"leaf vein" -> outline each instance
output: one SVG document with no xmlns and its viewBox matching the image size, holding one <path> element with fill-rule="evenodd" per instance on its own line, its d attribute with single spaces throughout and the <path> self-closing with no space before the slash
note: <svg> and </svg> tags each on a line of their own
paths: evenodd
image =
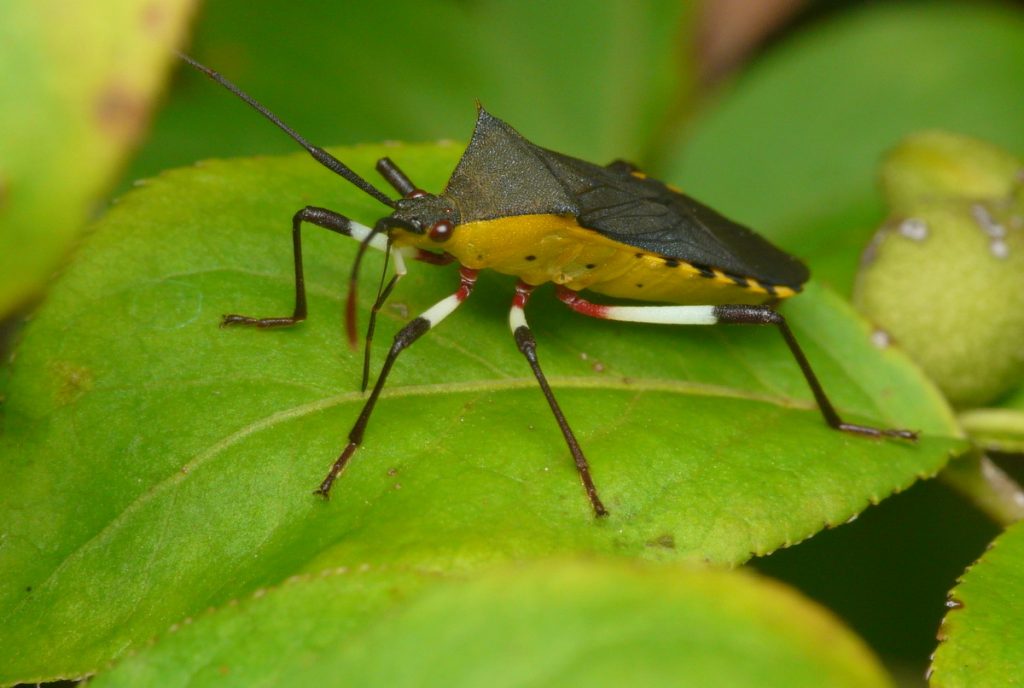
<svg viewBox="0 0 1024 688">
<path fill-rule="evenodd" d="M 344 404 L 362 401 L 365 397 L 359 392 L 349 392 L 324 398 L 276 412 L 242 427 L 200 452 L 173 473 L 138 496 L 97 533 L 77 547 L 62 561 L 39 586 L 45 586 L 91 545 L 114 533 L 117 527 L 153 499 L 187 478 L 197 469 L 230 447 L 257 433 L 294 419 Z M 813 404 L 796 402 L 782 397 L 759 394 L 728 387 L 670 380 L 648 379 L 639 380 L 626 378 L 614 379 L 602 377 L 558 377 L 549 379 L 553 386 L 560 389 L 597 389 L 642 392 L 658 392 L 700 396 L 735 398 L 802 410 L 813 410 Z M 537 385 L 533 377 L 419 385 L 392 388 L 383 392 L 381 396 L 391 398 L 445 394 L 474 393 L 531 389 Z M 22 600 L 11 613 L 16 613 L 26 601 Z"/>
</svg>

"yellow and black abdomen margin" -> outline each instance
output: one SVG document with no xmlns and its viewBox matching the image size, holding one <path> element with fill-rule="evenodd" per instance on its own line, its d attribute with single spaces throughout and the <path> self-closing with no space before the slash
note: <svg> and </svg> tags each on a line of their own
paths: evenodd
<svg viewBox="0 0 1024 688">
<path fill-rule="evenodd" d="M 473 269 L 490 269 L 518 277 L 531 286 L 551 282 L 577 291 L 586 290 L 618 298 L 677 304 L 762 304 L 787 298 L 799 292 L 799 286 L 774 285 L 747 275 L 732 274 L 718 268 L 660 255 L 606 237 L 597 231 L 580 226 L 575 217 L 569 215 L 533 214 L 470 222 L 457 226 L 444 248 L 462 264 Z M 423 248 L 435 248 L 407 234 L 395 242 L 416 244 Z"/>
</svg>

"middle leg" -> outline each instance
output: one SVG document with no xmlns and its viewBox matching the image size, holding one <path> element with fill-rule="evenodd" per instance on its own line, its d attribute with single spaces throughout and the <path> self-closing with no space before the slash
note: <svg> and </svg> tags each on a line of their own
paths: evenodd
<svg viewBox="0 0 1024 688">
<path fill-rule="evenodd" d="M 361 444 L 367 425 L 391 370 L 400 353 L 453 312 L 471 294 L 476 281 L 477 271 L 463 267 L 460 271 L 460 286 L 457 291 L 439 302 L 409 322 L 397 333 L 373 388 L 348 436 L 349 442 L 334 463 L 315 493 L 326 499 L 329 495 L 332 485 L 345 468 L 350 458 Z"/>
<path fill-rule="evenodd" d="M 605 516 L 609 513 L 601 501 L 591 476 L 589 464 L 542 371 L 536 353 L 536 341 L 526 321 L 524 308 L 534 288 L 521 281 L 516 285 L 516 292 L 509 315 L 509 324 L 517 345 L 529 364 L 542 390 L 572 455 L 580 478 L 596 516 Z"/>
</svg>

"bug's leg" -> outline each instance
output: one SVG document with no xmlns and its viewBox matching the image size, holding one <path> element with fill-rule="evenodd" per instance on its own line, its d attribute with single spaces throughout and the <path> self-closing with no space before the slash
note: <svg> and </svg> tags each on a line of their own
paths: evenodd
<svg viewBox="0 0 1024 688">
<path fill-rule="evenodd" d="M 345 468 L 349 460 L 362 441 L 370 417 L 389 374 L 399 354 L 454 311 L 471 293 L 476 281 L 477 271 L 463 267 L 460 271 L 460 287 L 451 295 L 440 301 L 404 326 L 396 335 L 373 388 L 348 436 L 349 441 L 315 492 L 326 499 L 329 495 L 332 485 Z"/>
<path fill-rule="evenodd" d="M 304 279 L 301 242 L 301 226 L 304 221 L 361 241 L 370 233 L 370 229 L 331 210 L 312 206 L 307 206 L 293 215 L 292 228 L 295 280 L 295 306 L 291 316 L 258 318 L 234 314 L 224 315 L 222 321 L 222 326 L 244 325 L 266 328 L 290 326 L 304 320 L 307 315 L 307 306 Z M 386 238 L 382 236 L 375 236 L 369 245 L 386 251 Z"/>
<path fill-rule="evenodd" d="M 714 314 L 719 322 L 725 324 L 742 324 L 773 325 L 777 327 L 800 368 L 826 422 L 831 428 L 857 434 L 878 437 L 895 437 L 912 440 L 916 439 L 917 432 L 901 429 L 883 429 L 844 422 L 828 398 L 809 362 L 783 316 L 769 306 L 743 305 L 725 305 L 714 307 Z"/>
<path fill-rule="evenodd" d="M 448 265 L 456 259 L 449 253 L 439 254 L 420 249 L 400 249 L 392 247 L 389 252 L 395 263 L 395 273 L 387 283 L 379 290 L 377 298 L 371 309 L 365 340 L 363 371 L 361 385 L 361 391 L 366 391 L 368 385 L 371 356 L 371 346 L 378 313 L 389 297 L 397 283 L 406 273 L 404 258 L 410 256 L 419 261 L 438 266 Z"/>
<path fill-rule="evenodd" d="M 516 292 L 509 315 L 509 324 L 517 345 L 529 364 L 549 405 L 571 453 L 588 498 L 597 516 L 606 516 L 608 512 L 601 501 L 591 476 L 589 465 L 576 438 L 569 425 L 542 371 L 536 353 L 536 341 L 526 321 L 524 308 L 534 288 L 521 281 L 516 285 Z"/>
<path fill-rule="evenodd" d="M 769 306 L 746 305 L 698 306 L 608 306 L 591 303 L 566 287 L 558 287 L 557 297 L 574 310 L 588 316 L 606 319 L 659 324 L 700 325 L 735 324 L 773 325 L 778 328 L 797 363 L 816 400 L 819 409 L 827 424 L 834 429 L 875 437 L 894 437 L 911 440 L 916 439 L 917 432 L 900 429 L 882 429 L 845 422 L 834 408 L 783 316 Z"/>
<path fill-rule="evenodd" d="M 395 271 L 389 281 L 378 290 L 378 295 L 371 309 L 365 338 L 364 353 L 364 361 L 361 385 L 361 391 L 365 392 L 368 386 L 369 372 L 371 360 L 371 346 L 378 314 L 383 305 L 387 300 L 398 281 L 407 274 L 404 258 L 402 252 L 392 247 L 389 252 L 394 261 Z"/>
</svg>

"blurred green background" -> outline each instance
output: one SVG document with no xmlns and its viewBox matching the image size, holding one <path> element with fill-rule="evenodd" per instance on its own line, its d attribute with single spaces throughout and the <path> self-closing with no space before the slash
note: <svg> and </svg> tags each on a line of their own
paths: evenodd
<svg viewBox="0 0 1024 688">
<path fill-rule="evenodd" d="M 942 127 L 986 139 L 1024 153 L 1024 101 L 1019 85 L 1024 69 L 1024 13 L 1018 3 L 914 2 L 779 2 L 777 12 L 752 21 L 754 3 L 638 2 L 506 2 L 479 0 L 371 3 L 304 0 L 259 4 L 213 0 L 189 19 L 188 7 L 157 3 L 183 27 L 161 33 L 172 44 L 190 28 L 182 47 L 253 94 L 309 139 L 324 146 L 396 140 L 467 139 L 477 99 L 540 145 L 599 162 L 628 158 L 764 233 L 809 262 L 816 276 L 849 293 L 860 250 L 885 212 L 874 188 L 877 160 L 900 137 L 918 129 Z M 999 529 L 941 484 L 930 480 L 868 511 L 857 521 L 755 562 L 752 566 L 790 583 L 842 616 L 910 686 L 920 682 L 950 587 Z M 205 158 L 293 152 L 293 143 L 221 89 L 164 56 L 152 58 L 154 83 L 169 72 L 169 85 L 137 150 L 132 138 L 74 193 L 86 199 L 58 212 L 44 183 L 31 195 L 21 196 L 15 144 L 0 147 L 0 247 L 9 261 L 34 242 L 44 246 L 41 269 L 11 286 L 0 273 L 4 310 L 27 309 L 45 293 L 46 278 L 72 248 L 77 231 L 106 199 L 130 189 L 134 181 Z M 10 38 L 0 56 L 0 74 L 18 74 L 22 82 L 0 87 L 1 117 L 15 117 L 13 93 L 47 68 L 10 49 L 27 13 L 14 3 L 0 11 L 0 38 Z M 70 161 L 48 152 L 32 159 L 37 177 L 64 180 Z M 14 120 L 22 132 L 52 124 Z M 67 132 L 67 147 L 90 132 Z M 72 163 L 89 170 L 88 159 Z"/>
</svg>

